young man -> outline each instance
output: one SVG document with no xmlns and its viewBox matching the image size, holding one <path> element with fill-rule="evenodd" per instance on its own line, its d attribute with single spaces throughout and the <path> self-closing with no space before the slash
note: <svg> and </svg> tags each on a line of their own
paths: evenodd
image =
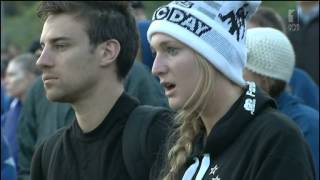
<svg viewBox="0 0 320 180">
<path fill-rule="evenodd" d="M 130 174 L 123 155 L 122 136 L 128 120 L 139 103 L 125 93 L 122 81 L 130 70 L 137 52 L 138 44 L 138 38 L 135 21 L 129 10 L 128 4 L 124 2 L 55 2 L 47 1 L 40 4 L 38 13 L 45 21 L 40 40 L 43 50 L 37 64 L 43 72 L 42 79 L 44 83 L 47 98 L 51 101 L 70 103 L 75 113 L 76 118 L 72 125 L 59 131 L 49 139 L 39 146 L 34 155 L 31 167 L 31 179 L 124 179 L 139 179 Z M 169 113 L 163 113 L 155 117 L 152 127 L 156 130 L 150 130 L 146 139 L 146 150 L 149 155 L 152 163 L 164 137 Z M 145 178 L 149 177 L 146 171 Z"/>
<path fill-rule="evenodd" d="M 19 122 L 18 135 L 19 149 L 18 176 L 20 180 L 29 180 L 30 176 L 30 172 L 31 160 L 35 150 L 42 141 L 56 132 L 56 130 L 68 125 L 75 119 L 74 113 L 70 105 L 66 103 L 53 102 L 48 100 L 45 94 L 45 91 L 42 79 L 39 77 L 28 93 L 26 100 L 22 108 Z M 141 105 L 150 105 L 155 106 L 168 107 L 167 99 L 163 92 L 159 82 L 157 80 L 148 70 L 144 65 L 136 61 L 133 65 L 126 78 L 123 83 L 125 92 L 130 95 L 138 99 Z"/>
</svg>

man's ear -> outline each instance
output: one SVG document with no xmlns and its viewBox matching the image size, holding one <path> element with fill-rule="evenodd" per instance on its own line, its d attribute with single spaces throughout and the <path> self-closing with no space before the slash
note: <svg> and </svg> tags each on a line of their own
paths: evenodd
<svg viewBox="0 0 320 180">
<path fill-rule="evenodd" d="M 107 66 L 111 64 L 117 59 L 120 52 L 121 47 L 119 42 L 118 41 L 114 39 L 111 39 L 104 42 L 99 45 L 99 55 L 101 56 L 100 65 L 103 66 Z"/>
</svg>

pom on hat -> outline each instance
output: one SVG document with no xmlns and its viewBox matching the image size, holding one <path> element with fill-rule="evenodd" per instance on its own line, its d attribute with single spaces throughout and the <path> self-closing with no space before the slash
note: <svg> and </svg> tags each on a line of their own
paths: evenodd
<svg viewBox="0 0 320 180">
<path fill-rule="evenodd" d="M 260 28 L 253 28 L 248 30 L 247 35 L 246 43 L 248 50 L 248 58 L 246 68 L 258 74 L 269 77 L 275 79 L 282 80 L 288 83 L 290 80 L 294 69 L 295 61 L 295 56 L 293 47 L 286 35 L 280 31 L 272 28 Z"/>
<path fill-rule="evenodd" d="M 161 7 L 156 10 L 153 16 L 153 20 L 147 32 L 148 41 L 150 42 L 151 36 L 155 33 L 163 33 L 169 35 L 185 44 L 193 49 L 204 57 L 229 79 L 241 86 L 245 86 L 245 82 L 243 78 L 243 71 L 246 61 L 247 51 L 245 46 L 246 26 L 246 20 L 255 12 L 261 1 L 174 1 L 166 5 Z"/>
</svg>

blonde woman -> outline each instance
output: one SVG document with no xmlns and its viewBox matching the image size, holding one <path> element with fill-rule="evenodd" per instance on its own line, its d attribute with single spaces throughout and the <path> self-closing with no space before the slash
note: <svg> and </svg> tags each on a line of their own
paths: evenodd
<svg viewBox="0 0 320 180">
<path fill-rule="evenodd" d="M 168 148 L 161 172 L 157 175 L 150 177 L 167 180 L 175 180 L 179 179 L 188 180 L 194 179 L 231 180 L 247 180 L 280 179 L 301 180 L 314 179 L 314 171 L 309 148 L 296 126 L 275 109 L 275 103 L 271 98 L 258 89 L 253 82 L 245 82 L 242 74 L 247 57 L 247 51 L 245 45 L 245 37 L 246 31 L 245 22 L 256 9 L 260 2 L 194 1 L 176 1 L 161 7 L 155 11 L 152 22 L 148 30 L 148 39 L 155 54 L 155 60 L 153 65 L 152 72 L 159 77 L 169 101 L 170 106 L 178 111 L 172 135 L 168 141 Z"/>
</svg>

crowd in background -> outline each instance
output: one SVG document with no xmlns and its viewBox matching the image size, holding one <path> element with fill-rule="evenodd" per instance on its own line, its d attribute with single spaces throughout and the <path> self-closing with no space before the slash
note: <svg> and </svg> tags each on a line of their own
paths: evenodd
<svg viewBox="0 0 320 180">
<path fill-rule="evenodd" d="M 280 45 L 290 48 L 277 55 L 277 48 L 266 52 L 272 42 L 266 38 L 264 44 L 247 44 L 249 52 L 257 52 L 251 56 L 248 56 L 245 79 L 254 81 L 276 101 L 279 110 L 293 120 L 300 129 L 311 149 L 312 155 L 314 160 L 317 178 L 319 177 L 319 76 L 319 7 L 318 1 L 306 2 L 297 2 L 297 10 L 293 20 L 285 19 L 271 9 L 261 7 L 248 23 L 248 41 L 264 33 L 270 33 L 270 37 L 280 34 L 272 30 L 276 29 L 280 31 L 290 40 Z M 37 146 L 46 138 L 51 135 L 58 129 L 70 123 L 74 118 L 74 113 L 68 104 L 50 102 L 46 99 L 40 70 L 34 65 L 41 53 L 41 46 L 39 40 L 31 42 L 28 52 L 20 52 L 12 46 L 1 53 L 1 179 L 12 180 L 16 179 L 25 180 L 29 179 L 32 156 Z M 154 58 L 147 37 L 147 31 L 151 22 L 145 15 L 143 2 L 133 1 L 132 6 L 140 37 L 140 47 L 136 61 L 124 83 L 126 92 L 135 97 L 143 104 L 169 107 L 168 101 L 158 79 L 151 74 Z M 258 27 L 270 27 L 270 31 L 265 32 L 253 31 Z M 287 29 L 295 23 L 299 23 L 299 29 Z"/>
</svg>

